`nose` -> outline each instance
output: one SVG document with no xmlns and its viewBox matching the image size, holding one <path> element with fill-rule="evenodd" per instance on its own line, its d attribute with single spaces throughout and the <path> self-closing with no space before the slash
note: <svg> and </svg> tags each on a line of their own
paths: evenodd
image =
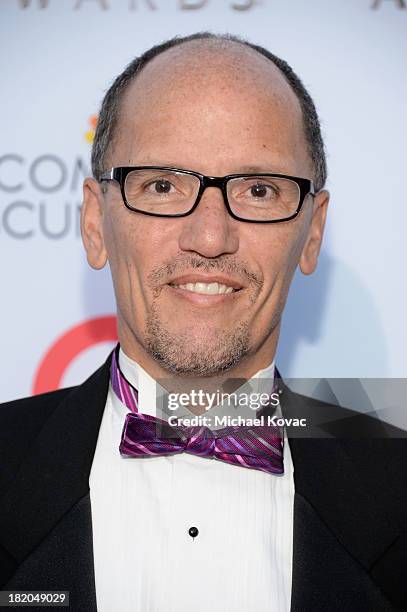
<svg viewBox="0 0 407 612">
<path fill-rule="evenodd" d="M 179 246 L 181 250 L 198 253 L 206 258 L 214 258 L 224 254 L 233 254 L 238 250 L 239 244 L 238 227 L 239 221 L 233 219 L 229 214 L 226 208 L 221 190 L 216 187 L 207 187 L 204 192 L 195 210 L 188 216 L 182 219 L 183 225 L 179 238 Z"/>
</svg>

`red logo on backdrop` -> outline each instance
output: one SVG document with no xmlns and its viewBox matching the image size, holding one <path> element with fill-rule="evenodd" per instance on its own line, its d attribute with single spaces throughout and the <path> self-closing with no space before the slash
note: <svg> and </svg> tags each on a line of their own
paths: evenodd
<svg viewBox="0 0 407 612">
<path fill-rule="evenodd" d="M 94 345 L 104 342 L 117 341 L 117 327 L 116 316 L 106 316 L 88 320 L 72 328 L 57 339 L 47 352 L 38 367 L 34 380 L 32 394 L 38 394 L 54 390 L 59 388 L 65 372 L 71 363 L 80 353 Z"/>
</svg>

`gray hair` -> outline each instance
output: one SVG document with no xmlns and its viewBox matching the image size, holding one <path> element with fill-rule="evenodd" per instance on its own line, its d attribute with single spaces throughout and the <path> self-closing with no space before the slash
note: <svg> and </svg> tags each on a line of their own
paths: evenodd
<svg viewBox="0 0 407 612">
<path fill-rule="evenodd" d="M 124 94 L 132 81 L 147 63 L 163 52 L 184 43 L 195 40 L 208 40 L 231 41 L 245 45 L 258 52 L 273 62 L 282 72 L 298 99 L 302 111 L 304 132 L 310 157 L 313 165 L 315 187 L 317 191 L 324 187 L 327 176 L 327 167 L 324 143 L 322 138 L 319 118 L 313 101 L 302 82 L 286 61 L 276 56 L 260 45 L 253 44 L 238 36 L 229 34 L 216 34 L 204 31 L 182 37 L 177 36 L 152 47 L 134 59 L 114 81 L 106 93 L 102 103 L 92 149 L 91 162 L 93 175 L 98 181 L 102 172 L 106 170 L 105 162 L 114 139 L 118 121 L 119 110 Z"/>
</svg>

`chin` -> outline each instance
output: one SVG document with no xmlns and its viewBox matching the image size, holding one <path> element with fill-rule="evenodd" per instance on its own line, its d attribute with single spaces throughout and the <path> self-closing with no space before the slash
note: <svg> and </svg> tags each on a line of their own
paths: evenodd
<svg viewBox="0 0 407 612">
<path fill-rule="evenodd" d="M 162 326 L 149 326 L 146 341 L 148 350 L 151 355 L 165 370 L 174 375 L 186 375 L 209 376 L 228 371 L 234 367 L 247 355 L 249 347 L 247 329 L 243 325 L 232 331 L 227 332 L 217 329 L 208 334 L 208 330 L 203 327 L 192 329 L 169 329 Z"/>
</svg>

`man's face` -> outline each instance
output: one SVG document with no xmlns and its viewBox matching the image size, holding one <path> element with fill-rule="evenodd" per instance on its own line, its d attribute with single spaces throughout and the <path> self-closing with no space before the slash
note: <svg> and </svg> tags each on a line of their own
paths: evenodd
<svg viewBox="0 0 407 612">
<path fill-rule="evenodd" d="M 82 230 L 90 264 L 99 269 L 109 259 L 117 300 L 119 337 L 124 351 L 152 373 L 211 375 L 225 371 L 248 376 L 272 361 L 277 342 L 280 320 L 292 276 L 299 262 L 305 274 L 314 270 L 321 240 L 327 201 L 326 191 L 313 202 L 310 196 L 306 198 L 301 214 L 295 220 L 278 224 L 257 224 L 241 222 L 228 216 L 220 189 L 207 188 L 195 212 L 184 218 L 157 218 L 130 211 L 124 206 L 118 184 L 110 183 L 104 195 L 90 178 L 85 184 Z M 197 53 L 193 46 L 184 45 L 158 57 L 145 68 L 127 92 L 121 111 L 118 135 L 109 160 L 109 166 L 158 165 L 188 169 L 213 176 L 244 172 L 273 172 L 312 178 L 312 170 L 304 138 L 299 104 L 284 78 L 268 60 L 235 44 L 224 54 L 209 47 Z M 234 288 L 231 293 L 203 294 L 206 284 L 215 283 Z"/>
</svg>

